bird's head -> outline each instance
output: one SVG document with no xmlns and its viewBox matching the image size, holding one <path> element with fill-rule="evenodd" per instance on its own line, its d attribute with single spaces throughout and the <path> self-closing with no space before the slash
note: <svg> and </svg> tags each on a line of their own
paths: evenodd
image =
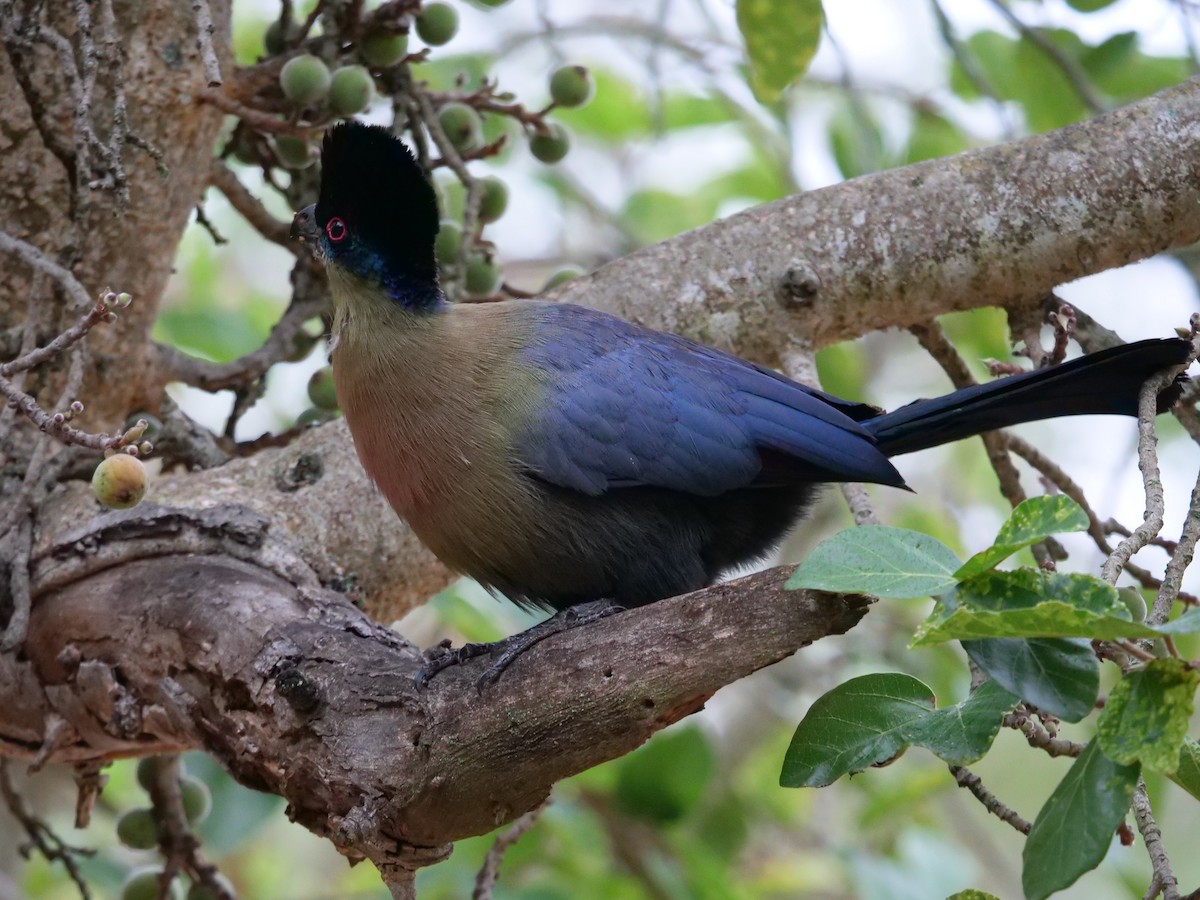
<svg viewBox="0 0 1200 900">
<path fill-rule="evenodd" d="M 335 296 L 362 292 L 358 290 L 339 291 L 339 285 L 364 289 L 416 312 L 437 307 L 442 300 L 434 251 L 439 219 L 435 192 L 409 149 L 387 129 L 348 121 L 334 126 L 325 136 L 321 156 L 321 182 L 318 202 L 297 212 L 290 233 L 301 240 L 328 270 Z"/>
</svg>

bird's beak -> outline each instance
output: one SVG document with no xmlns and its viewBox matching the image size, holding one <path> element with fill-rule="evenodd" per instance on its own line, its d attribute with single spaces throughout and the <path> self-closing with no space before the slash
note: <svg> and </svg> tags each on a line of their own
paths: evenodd
<svg viewBox="0 0 1200 900">
<path fill-rule="evenodd" d="M 316 246 L 316 241 L 319 231 L 315 218 L 315 204 L 311 204 L 295 213 L 290 231 L 290 237 L 304 243 L 309 244 L 311 248 Z"/>
</svg>

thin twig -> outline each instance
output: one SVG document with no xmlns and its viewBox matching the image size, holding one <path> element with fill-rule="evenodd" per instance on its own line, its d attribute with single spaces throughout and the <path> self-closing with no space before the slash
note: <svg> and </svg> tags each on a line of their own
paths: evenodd
<svg viewBox="0 0 1200 900">
<path fill-rule="evenodd" d="M 1028 835 L 1032 827 L 1030 823 L 1001 801 L 984 786 L 980 777 L 963 766 L 950 765 L 949 769 L 959 786 L 968 790 L 980 801 L 986 810 L 1008 824 L 1022 834 Z"/>
<path fill-rule="evenodd" d="M 977 384 L 962 358 L 937 322 L 911 326 L 910 330 L 917 338 L 922 347 L 940 364 L 956 389 L 963 389 Z M 989 460 L 996 474 L 1001 492 L 1013 508 L 1026 500 L 1027 495 L 1020 481 L 1020 474 L 1007 451 L 1000 433 L 994 431 L 980 434 Z M 1035 559 L 1042 568 L 1053 569 L 1055 559 L 1065 558 L 1065 552 L 1059 542 L 1051 537 L 1030 547 Z"/>
<path fill-rule="evenodd" d="M 1110 519 L 1102 523 L 1082 489 L 1060 466 L 1023 438 L 1011 432 L 1003 432 L 1002 440 L 1006 448 L 1026 461 L 1057 489 L 1073 500 L 1083 509 L 1089 520 L 1088 533 L 1102 554 L 1108 556 L 1114 551 L 1107 538 L 1108 533 L 1131 534 L 1130 530 Z M 1130 561 L 1125 565 L 1125 572 L 1136 579 L 1142 586 L 1155 590 L 1160 588 L 1162 581 L 1148 570 Z"/>
<path fill-rule="evenodd" d="M 999 113 L 1004 137 L 1009 140 L 1016 135 L 1012 116 L 1003 99 L 989 81 L 974 57 L 958 37 L 939 0 L 930 0 L 941 37 L 967 78 L 980 93 L 995 103 Z"/>
<path fill-rule="evenodd" d="M 192 9 L 197 28 L 197 41 L 200 52 L 208 87 L 219 87 L 223 82 L 217 57 L 213 43 L 213 37 L 215 29 L 207 0 L 192 0 Z"/>
<path fill-rule="evenodd" d="M 1150 626 L 1161 625 L 1168 620 L 1175 601 L 1180 598 L 1184 573 L 1190 565 L 1194 557 L 1197 541 L 1200 536 L 1200 473 L 1199 471 L 1194 485 L 1180 538 L 1168 561 L 1160 587 L 1146 621 Z"/>
<path fill-rule="evenodd" d="M 23 798 L 12 783 L 8 760 L 0 756 L 0 795 L 8 809 L 21 825 L 29 839 L 27 844 L 19 848 L 22 856 L 27 858 L 31 850 L 35 849 L 50 862 L 61 862 L 84 900 L 90 900 L 91 894 L 87 884 L 79 868 L 77 857 L 94 855 L 95 851 L 87 848 L 79 848 L 66 844 L 45 821 L 28 809 Z"/>
<path fill-rule="evenodd" d="M 472 900 L 491 900 L 494 887 L 498 877 L 500 864 L 506 851 L 531 829 L 543 811 L 548 807 L 552 800 L 552 796 L 548 796 L 541 804 L 519 817 L 512 825 L 496 838 L 486 855 L 483 863 L 476 877 L 475 885 L 472 895 Z"/>
<path fill-rule="evenodd" d="M 252 194 L 229 167 L 219 160 L 214 160 L 209 175 L 209 184 L 217 188 L 235 210 L 240 214 L 263 236 L 269 240 L 286 248 L 295 255 L 299 256 L 303 250 L 290 238 L 290 228 L 289 224 L 275 218 L 266 208 L 259 199 Z"/>
<path fill-rule="evenodd" d="M 15 254 L 32 267 L 54 279 L 75 302 L 78 307 L 88 306 L 93 302 L 88 292 L 70 271 L 57 263 L 31 244 L 0 231 L 0 250 Z"/>
<path fill-rule="evenodd" d="M 160 889 L 165 890 L 179 871 L 186 872 L 195 882 L 206 885 L 220 900 L 235 900 L 220 875 L 216 866 L 206 861 L 200 853 L 200 842 L 189 821 L 183 803 L 181 784 L 182 769 L 178 754 L 158 756 L 149 790 L 156 820 L 159 824 L 159 844 L 165 863 L 160 880 Z"/>
<path fill-rule="evenodd" d="M 1095 91 L 1083 69 L 1038 29 L 1029 26 L 1010 9 L 1006 0 L 991 0 L 991 3 L 1020 34 L 1024 38 L 1043 52 L 1061 71 L 1089 111 L 1094 114 L 1104 113 L 1108 106 Z"/>
<path fill-rule="evenodd" d="M 1156 423 L 1158 394 L 1174 380 L 1176 370 L 1172 368 L 1146 381 L 1139 394 L 1138 409 L 1138 464 L 1142 474 L 1145 502 L 1143 523 L 1136 528 L 1132 535 L 1122 540 L 1102 565 L 1100 577 L 1114 586 L 1122 570 L 1134 554 L 1146 546 L 1162 529 L 1164 522 L 1164 492 L 1157 457 L 1157 440 Z"/>
<path fill-rule="evenodd" d="M 1052 757 L 1077 757 L 1085 750 L 1085 745 L 1057 737 L 1033 717 L 1025 704 L 1020 704 L 1013 713 L 1006 715 L 1003 720 L 1003 726 L 1019 731 L 1023 735 L 1030 746 L 1043 751 Z"/>
<path fill-rule="evenodd" d="M 1161 831 L 1154 818 L 1144 780 L 1139 779 L 1132 801 L 1134 816 L 1152 864 L 1153 880 L 1157 885 L 1157 889 L 1147 893 L 1147 897 L 1151 898 L 1160 894 L 1164 900 L 1179 900 L 1178 881 L 1174 873 L 1162 839 Z"/>
</svg>

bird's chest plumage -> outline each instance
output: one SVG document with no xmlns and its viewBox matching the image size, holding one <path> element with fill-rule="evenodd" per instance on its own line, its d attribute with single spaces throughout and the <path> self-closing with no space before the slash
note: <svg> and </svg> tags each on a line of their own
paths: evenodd
<svg viewBox="0 0 1200 900">
<path fill-rule="evenodd" d="M 365 340 L 364 323 L 342 329 L 332 357 L 339 402 L 347 420 L 361 464 L 392 506 L 444 563 L 474 575 L 486 562 L 479 557 L 500 549 L 494 541 L 480 541 L 480 533 L 503 533 L 502 524 L 522 515 L 516 507 L 527 500 L 529 488 L 514 459 L 510 431 L 505 425 L 505 395 L 511 392 L 511 374 L 494 344 L 482 339 L 476 347 L 462 335 L 461 324 L 446 322 L 389 331 L 389 341 Z"/>
</svg>

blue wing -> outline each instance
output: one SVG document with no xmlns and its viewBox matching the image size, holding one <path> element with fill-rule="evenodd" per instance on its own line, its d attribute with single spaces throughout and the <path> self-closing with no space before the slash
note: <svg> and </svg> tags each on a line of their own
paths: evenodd
<svg viewBox="0 0 1200 900">
<path fill-rule="evenodd" d="M 875 445 L 875 439 L 857 421 L 877 414 L 871 407 L 842 400 L 795 383 L 744 360 L 673 335 L 652 331 L 604 314 L 561 303 L 539 308 L 523 361 L 534 368 L 545 388 L 531 420 L 525 422 L 516 447 L 519 462 L 544 481 L 595 496 L 611 488 L 649 485 L 711 497 L 764 478 L 764 457 L 787 481 L 868 481 L 902 486 L 904 480 Z"/>
</svg>

